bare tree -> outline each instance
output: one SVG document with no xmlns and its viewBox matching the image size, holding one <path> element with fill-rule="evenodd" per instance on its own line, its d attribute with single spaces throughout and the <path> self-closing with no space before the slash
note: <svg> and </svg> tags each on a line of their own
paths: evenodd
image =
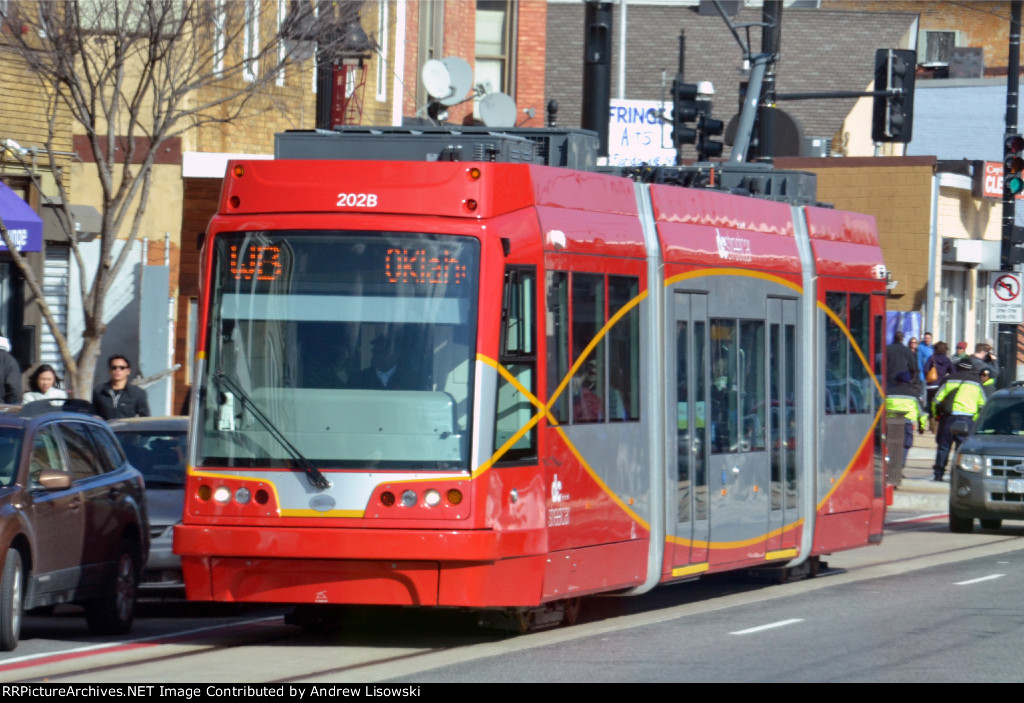
<svg viewBox="0 0 1024 703">
<path fill-rule="evenodd" d="M 6 41 L 39 81 L 40 89 L 50 96 L 46 118 L 49 128 L 45 149 L 59 195 L 53 205 L 70 243 L 72 256 L 81 275 L 79 289 L 84 315 L 83 346 L 75 356 L 44 298 L 41 283 L 13 245 L 1 221 L 0 233 L 58 345 L 74 395 L 88 398 L 105 328 L 104 317 L 107 293 L 128 257 L 150 198 L 154 162 L 167 140 L 214 123 L 230 123 L 275 107 L 274 86 L 316 45 L 320 57 L 341 55 L 362 1 L 280 0 L 81 0 L 65 2 L 11 2 L 0 6 Z M 68 126 L 67 115 L 88 142 L 101 194 L 100 254 L 98 264 L 88 272 L 75 231 L 70 207 L 67 159 L 54 148 L 55 137 Z M 116 252 L 117 238 L 126 244 Z"/>
</svg>

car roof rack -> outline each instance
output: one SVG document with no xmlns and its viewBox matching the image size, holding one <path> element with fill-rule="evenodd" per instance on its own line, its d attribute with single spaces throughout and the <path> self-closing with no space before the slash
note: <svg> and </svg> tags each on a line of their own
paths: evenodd
<svg viewBox="0 0 1024 703">
<path fill-rule="evenodd" d="M 59 412 L 68 412 L 91 415 L 95 415 L 95 410 L 91 402 L 81 399 L 72 398 L 68 399 L 46 399 L 33 401 L 22 406 L 18 414 L 19 417 L 26 418 L 34 417 L 48 413 Z"/>
</svg>

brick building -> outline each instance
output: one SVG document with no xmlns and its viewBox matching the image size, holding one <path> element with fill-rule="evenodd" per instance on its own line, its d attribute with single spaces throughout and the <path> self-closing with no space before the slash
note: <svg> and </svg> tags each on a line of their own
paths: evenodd
<svg viewBox="0 0 1024 703">
<path fill-rule="evenodd" d="M 429 98 L 422 82 L 422 66 L 427 60 L 453 56 L 463 57 L 474 69 L 474 81 L 488 83 L 490 89 L 508 94 L 517 103 L 517 125 L 541 127 L 544 123 L 546 41 L 548 2 L 542 0 L 369 0 L 361 5 L 361 26 L 377 47 L 347 81 L 352 101 L 344 122 L 349 124 L 397 126 L 422 120 Z M 174 331 L 174 360 L 182 368 L 175 374 L 174 411 L 180 408 L 191 382 L 191 360 L 197 315 L 199 272 L 199 240 L 216 208 L 226 162 L 230 155 L 270 155 L 273 151 L 273 135 L 286 129 L 310 129 L 315 126 L 316 104 L 311 66 L 308 73 L 297 74 L 294 85 L 302 87 L 289 98 L 287 115 L 267 113 L 251 123 L 204 129 L 183 149 L 180 224 L 180 258 L 175 295 L 178 313 Z M 473 100 L 449 108 L 449 123 L 473 124 Z M 289 74 L 282 90 L 292 90 L 293 82 Z"/>
<path fill-rule="evenodd" d="M 45 280 L 47 259 L 66 261 L 67 238 L 44 203 L 57 194 L 55 180 L 45 153 L 48 132 L 47 107 L 51 93 L 31 75 L 22 59 L 0 37 L 0 81 L 4 86 L 4 100 L 0 102 L 0 182 L 15 192 L 43 221 L 43 235 L 39 244 L 22 250 L 37 279 L 41 282 Z M 11 339 L 13 352 L 25 370 L 42 358 L 49 361 L 59 358 L 56 346 L 30 293 L 26 292 L 24 279 L 4 246 L 0 242 L 0 334 Z M 68 170 L 72 163 L 72 143 L 69 114 L 61 109 L 56 116 L 56 129 L 52 144 L 58 168 L 63 169 L 70 197 L 75 198 L 74 181 Z M 66 290 L 53 293 L 54 303 L 67 298 Z"/>
<path fill-rule="evenodd" d="M 613 4 L 612 35 L 612 96 L 629 99 L 668 100 L 669 88 L 678 68 L 680 31 L 685 35 L 684 77 L 688 82 L 709 81 L 714 85 L 714 116 L 728 122 L 738 114 L 740 83 L 748 77 L 741 49 L 719 15 L 698 14 L 697 3 L 633 0 L 627 4 L 624 79 L 620 88 L 620 35 L 621 9 L 618 3 Z M 864 91 L 872 84 L 876 48 L 908 48 L 916 35 L 916 13 L 879 11 L 889 3 L 878 3 L 872 12 L 855 12 L 787 7 L 782 14 L 781 57 L 777 67 L 777 92 Z M 551 2 L 548 8 L 546 96 L 559 102 L 558 124 L 562 126 L 580 126 L 583 60 L 584 12 L 583 2 Z M 846 120 L 861 102 L 870 107 L 870 100 L 847 99 L 780 102 L 779 107 L 792 117 L 802 137 L 830 144 L 832 153 L 862 156 L 874 155 L 869 126 Z M 738 24 L 761 22 L 761 7 L 744 7 L 733 21 Z M 756 53 L 761 49 L 760 30 L 751 31 L 752 50 Z M 683 156 L 693 159 L 695 151 L 686 145 Z M 802 151 L 785 155 L 807 155 Z"/>
</svg>

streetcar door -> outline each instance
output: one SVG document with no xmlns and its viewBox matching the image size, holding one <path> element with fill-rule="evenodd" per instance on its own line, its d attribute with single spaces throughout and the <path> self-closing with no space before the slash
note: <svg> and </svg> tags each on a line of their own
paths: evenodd
<svg viewBox="0 0 1024 703">
<path fill-rule="evenodd" d="M 706 562 L 709 536 L 708 505 L 707 454 L 709 443 L 706 413 L 707 389 L 707 300 L 706 295 L 676 293 L 674 300 L 675 322 L 675 394 L 669 393 L 670 401 L 675 407 L 668 417 L 675 418 L 676 451 L 674 461 L 676 468 L 676 519 L 674 564 L 679 565 Z"/>
<path fill-rule="evenodd" d="M 709 390 L 707 415 L 710 432 L 710 444 L 708 462 L 710 530 L 714 542 L 710 562 L 720 564 L 763 557 L 766 545 L 765 529 L 769 512 L 769 453 L 767 443 L 768 394 L 766 341 L 767 325 L 764 317 L 715 316 L 712 312 L 708 320 L 708 355 L 711 385 Z M 726 310 L 737 309 L 734 300 L 716 301 Z"/>
<path fill-rule="evenodd" d="M 797 424 L 795 400 L 796 388 L 796 301 L 784 299 L 769 299 L 768 304 L 769 424 L 770 473 L 769 496 L 768 551 L 796 547 L 797 531 L 793 528 L 798 518 L 799 490 L 796 455 L 797 447 Z"/>
</svg>

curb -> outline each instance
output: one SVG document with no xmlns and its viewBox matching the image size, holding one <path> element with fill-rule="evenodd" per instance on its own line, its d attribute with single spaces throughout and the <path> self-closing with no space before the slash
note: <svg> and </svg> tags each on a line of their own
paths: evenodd
<svg viewBox="0 0 1024 703">
<path fill-rule="evenodd" d="M 948 494 L 910 492 L 896 488 L 893 498 L 893 503 L 889 508 L 893 510 L 924 510 L 947 513 L 949 501 Z"/>
</svg>

